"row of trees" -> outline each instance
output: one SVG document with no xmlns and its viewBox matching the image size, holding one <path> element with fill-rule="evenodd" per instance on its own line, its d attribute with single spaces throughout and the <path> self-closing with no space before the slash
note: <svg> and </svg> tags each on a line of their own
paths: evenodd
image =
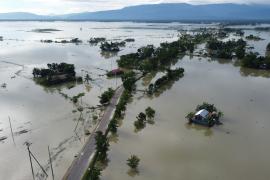
<svg viewBox="0 0 270 180">
<path fill-rule="evenodd" d="M 34 68 L 32 73 L 34 77 L 39 77 L 43 78 L 49 76 L 56 75 L 67 74 L 71 76 L 75 76 L 76 74 L 74 64 L 60 63 L 61 64 L 55 63 L 51 63 L 53 64 L 47 64 L 47 67 L 49 68 Z"/>
<path fill-rule="evenodd" d="M 191 35 L 185 34 L 181 35 L 178 40 L 170 43 L 166 42 L 167 43 L 160 43 L 160 47 L 156 48 L 152 45 L 145 46 L 138 49 L 136 53 L 132 53 L 125 55 L 121 56 L 117 62 L 119 67 L 134 69 L 140 70 L 144 72 L 148 72 L 163 69 L 171 65 L 177 58 L 181 53 L 190 52 L 192 53 L 194 50 L 196 45 L 202 42 L 211 35 L 204 33 L 199 33 L 195 35 Z"/>
<path fill-rule="evenodd" d="M 148 87 L 147 93 L 150 95 L 151 95 L 156 92 L 157 92 L 160 87 L 168 83 L 168 82 L 176 80 L 184 75 L 184 69 L 182 68 L 178 68 L 174 70 L 168 69 L 167 68 L 167 72 L 166 75 L 163 76 L 155 81 L 155 83 L 151 83 Z"/>
</svg>

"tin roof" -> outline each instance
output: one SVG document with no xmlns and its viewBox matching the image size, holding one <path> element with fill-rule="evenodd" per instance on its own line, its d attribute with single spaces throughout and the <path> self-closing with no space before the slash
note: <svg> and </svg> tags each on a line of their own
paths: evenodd
<svg viewBox="0 0 270 180">
<path fill-rule="evenodd" d="M 203 109 L 199 111 L 195 114 L 196 116 L 199 115 L 204 118 L 206 118 L 209 113 L 207 110 Z"/>
</svg>

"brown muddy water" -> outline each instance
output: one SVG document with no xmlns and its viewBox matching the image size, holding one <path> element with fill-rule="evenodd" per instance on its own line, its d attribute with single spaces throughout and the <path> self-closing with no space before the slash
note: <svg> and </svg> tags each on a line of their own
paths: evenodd
<svg viewBox="0 0 270 180">
<path fill-rule="evenodd" d="M 269 133 L 270 121 L 269 117 L 270 97 L 269 90 L 270 84 L 269 78 L 248 76 L 244 75 L 238 67 L 234 67 L 231 63 L 225 64 L 216 61 L 210 62 L 204 59 L 200 60 L 196 58 L 184 57 L 176 66 L 185 67 L 185 76 L 166 90 L 166 91 L 154 98 L 148 98 L 139 93 L 134 96 L 132 103 L 128 105 L 126 115 L 118 132 L 116 137 L 111 144 L 109 155 L 109 162 L 108 166 L 102 173 L 102 180 L 137 179 L 153 179 L 157 180 L 172 179 L 177 180 L 181 179 L 190 180 L 202 179 L 205 180 L 216 179 L 227 180 L 254 179 L 265 180 L 269 179 L 270 175 L 268 168 L 270 164 L 270 157 L 267 155 L 270 149 L 269 138 Z M 193 111 L 196 106 L 204 101 L 213 103 L 225 113 L 222 119 L 223 125 L 214 127 L 210 129 L 194 125 L 188 125 L 185 117 L 188 112 Z M 137 114 L 149 106 L 153 107 L 157 113 L 154 124 L 147 124 L 145 128 L 138 132 L 136 131 L 133 123 L 136 119 Z M 141 160 L 137 173 L 130 170 L 125 161 L 133 154 L 137 155 Z M 137 84 L 143 88 L 141 82 Z"/>
<path fill-rule="evenodd" d="M 31 150 L 50 175 L 47 147 L 49 145 L 52 151 L 54 171 L 57 179 L 61 179 L 66 170 L 88 137 L 84 135 L 84 129 L 93 129 L 97 122 L 93 118 L 99 111 L 93 111 L 86 109 L 81 113 L 73 111 L 79 108 L 62 96 L 59 92 L 64 93 L 71 97 L 81 92 L 87 93 L 80 101 L 79 105 L 86 106 L 96 106 L 98 102 L 98 96 L 109 87 L 115 87 L 120 84 L 120 80 L 108 79 L 103 75 L 105 70 L 110 70 L 116 67 L 116 60 L 120 55 L 135 51 L 139 47 L 149 44 L 157 45 L 162 42 L 176 40 L 179 29 L 192 29 L 200 27 L 215 27 L 216 25 L 206 25 L 170 23 L 166 24 L 136 23 L 125 22 L 117 23 L 85 22 L 1 22 L 0 35 L 4 37 L 4 41 L 0 41 L 0 85 L 6 82 L 6 88 L 0 88 L 0 139 L 5 139 L 0 142 L 0 179 L 21 180 L 31 179 L 31 170 L 25 142 L 32 142 Z M 270 98 L 269 93 L 270 83 L 270 73 L 263 71 L 257 71 L 241 68 L 228 61 L 210 61 L 204 58 L 190 57 L 184 56 L 175 66 L 185 67 L 185 76 L 170 86 L 160 94 L 150 98 L 139 92 L 135 95 L 132 102 L 128 105 L 126 114 L 118 133 L 111 144 L 109 155 L 110 162 L 107 167 L 102 173 L 101 179 L 108 180 L 145 179 L 207 179 L 256 179 L 263 180 L 269 179 L 270 175 L 268 169 L 270 162 L 268 154 L 270 147 L 268 142 L 270 122 L 269 117 Z M 47 63 L 60 62 L 74 63 L 78 74 L 84 76 L 87 72 L 95 80 L 89 84 L 69 84 L 58 87 L 45 88 L 33 82 L 31 72 L 34 67 L 44 67 Z M 213 103 L 224 112 L 223 125 L 209 129 L 196 126 L 190 126 L 186 124 L 185 115 L 203 101 Z M 129 43 L 117 54 L 107 54 L 101 53 L 98 46 L 90 46 L 86 41 L 91 37 L 105 37 L 112 40 L 117 39 L 135 38 L 135 42 Z M 134 122 L 138 113 L 144 110 L 148 106 L 153 107 L 157 113 L 154 124 L 149 124 L 139 132 L 134 131 Z M 249 42 L 256 50 L 263 54 L 269 39 L 270 32 L 259 32 L 247 29 L 246 33 L 260 34 L 265 40 L 257 42 Z M 71 44 L 45 44 L 38 42 L 42 39 L 66 39 L 76 36 L 85 42 L 79 45 Z M 126 160 L 132 153 L 139 156 L 141 160 L 137 173 L 131 172 L 126 164 Z M 61 30 L 48 33 L 39 33 L 31 31 L 39 28 L 53 28 Z M 151 80 L 146 78 L 138 84 L 138 89 L 144 89 Z M 43 179 L 40 169 L 34 162 L 34 168 L 37 179 Z M 9 116 L 14 133 L 14 142 L 9 127 Z M 155 79 L 162 74 L 158 73 L 152 77 Z"/>
</svg>

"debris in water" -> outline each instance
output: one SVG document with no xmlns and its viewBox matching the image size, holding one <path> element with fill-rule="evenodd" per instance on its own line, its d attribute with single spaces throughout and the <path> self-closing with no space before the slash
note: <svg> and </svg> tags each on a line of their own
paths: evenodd
<svg viewBox="0 0 270 180">
<path fill-rule="evenodd" d="M 20 131 L 19 131 L 14 134 L 18 135 L 24 134 L 30 131 L 25 129 Z"/>
<path fill-rule="evenodd" d="M 2 83 L 4 84 L 1 84 L 1 88 L 6 88 L 7 84 L 6 83 Z"/>
<path fill-rule="evenodd" d="M 0 136 L 0 141 L 2 141 L 8 138 L 5 136 L 1 137 Z"/>
</svg>

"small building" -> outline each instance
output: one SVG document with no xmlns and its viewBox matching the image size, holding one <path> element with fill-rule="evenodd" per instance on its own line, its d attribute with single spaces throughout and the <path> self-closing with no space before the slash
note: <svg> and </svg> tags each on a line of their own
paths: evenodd
<svg viewBox="0 0 270 180">
<path fill-rule="evenodd" d="M 213 113 L 211 113 L 208 111 L 204 109 L 203 109 L 199 111 L 194 115 L 194 117 L 190 119 L 190 122 L 193 123 L 205 126 L 211 127 L 215 124 L 216 120 L 213 117 Z"/>
<path fill-rule="evenodd" d="M 109 77 L 118 76 L 124 74 L 124 71 L 122 69 L 118 68 L 117 69 L 113 69 L 113 70 L 107 73 L 108 78 Z"/>
<path fill-rule="evenodd" d="M 199 120 L 203 120 L 207 119 L 207 118 L 209 114 L 209 112 L 207 110 L 203 109 L 199 111 L 195 114 L 195 118 Z"/>
</svg>

